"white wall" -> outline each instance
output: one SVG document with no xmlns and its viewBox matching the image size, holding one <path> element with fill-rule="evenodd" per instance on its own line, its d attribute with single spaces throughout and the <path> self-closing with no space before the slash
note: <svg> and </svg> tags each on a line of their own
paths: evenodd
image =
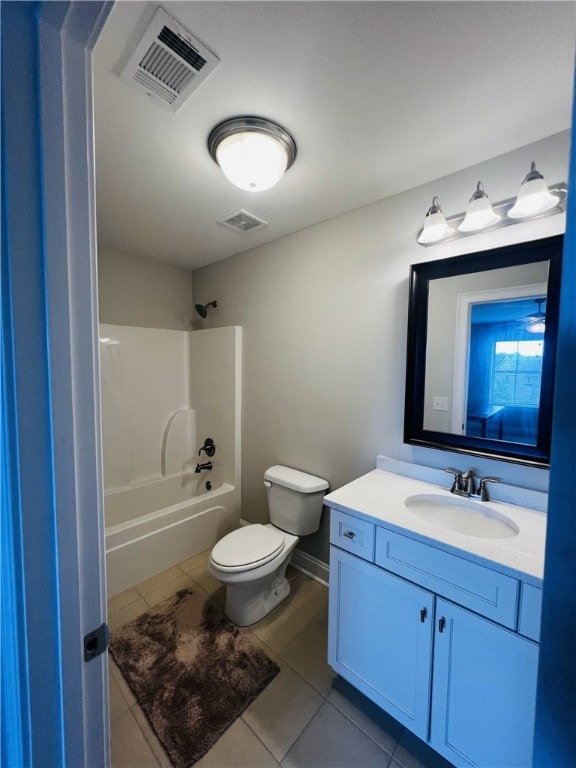
<svg viewBox="0 0 576 768">
<path fill-rule="evenodd" d="M 162 262 L 140 258 L 99 247 L 98 256 L 99 306 L 100 322 L 121 325 L 182 330 L 192 330 L 191 324 L 193 311 L 192 271 Z"/>
<path fill-rule="evenodd" d="M 242 325 L 244 333 L 243 380 L 243 445 L 242 449 L 243 517 L 253 522 L 268 521 L 262 475 L 268 465 L 283 463 L 327 478 L 333 489 L 374 468 L 377 453 L 432 466 L 475 467 L 480 474 L 491 474 L 513 484 L 542 489 L 547 488 L 548 471 L 405 445 L 403 441 L 404 386 L 409 265 L 557 233 L 563 229 L 563 216 L 522 224 L 423 249 L 415 239 L 434 194 L 439 196 L 446 215 L 461 213 L 480 179 L 494 202 L 514 196 L 533 159 L 550 184 L 567 179 L 569 133 L 563 133 L 487 162 L 334 219 L 253 250 L 193 272 L 195 295 L 218 299 L 218 312 L 208 316 L 207 325 Z M 328 559 L 328 527 L 326 518 L 319 533 L 307 538 L 300 547 L 323 560 Z"/>
</svg>

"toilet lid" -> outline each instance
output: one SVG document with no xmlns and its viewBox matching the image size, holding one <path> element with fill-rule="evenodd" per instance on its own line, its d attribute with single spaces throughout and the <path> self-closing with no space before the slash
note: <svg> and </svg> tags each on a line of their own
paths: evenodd
<svg viewBox="0 0 576 768">
<path fill-rule="evenodd" d="M 274 558 L 284 547 L 284 538 L 281 533 L 271 527 L 258 524 L 250 524 L 230 533 L 220 540 L 214 547 L 211 554 L 211 559 L 215 565 L 227 569 L 240 570 L 254 568 L 264 564 Z"/>
</svg>

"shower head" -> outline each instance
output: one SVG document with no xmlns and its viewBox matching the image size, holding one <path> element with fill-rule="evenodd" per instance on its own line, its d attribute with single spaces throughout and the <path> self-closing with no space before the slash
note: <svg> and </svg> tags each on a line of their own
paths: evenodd
<svg viewBox="0 0 576 768">
<path fill-rule="evenodd" d="M 207 311 L 209 307 L 217 308 L 217 301 L 211 301 L 205 305 L 195 304 L 195 309 L 198 314 L 203 318 L 207 318 Z"/>
</svg>

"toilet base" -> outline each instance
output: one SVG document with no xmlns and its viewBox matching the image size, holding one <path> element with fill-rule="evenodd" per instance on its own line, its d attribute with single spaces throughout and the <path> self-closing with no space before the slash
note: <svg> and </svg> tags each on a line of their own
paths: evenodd
<svg viewBox="0 0 576 768">
<path fill-rule="evenodd" d="M 285 576 L 286 565 L 284 565 L 273 579 L 267 584 L 255 583 L 227 585 L 224 613 L 230 618 L 232 622 L 239 626 L 249 626 L 259 621 L 277 606 L 281 602 L 289 596 L 291 586 Z"/>
</svg>

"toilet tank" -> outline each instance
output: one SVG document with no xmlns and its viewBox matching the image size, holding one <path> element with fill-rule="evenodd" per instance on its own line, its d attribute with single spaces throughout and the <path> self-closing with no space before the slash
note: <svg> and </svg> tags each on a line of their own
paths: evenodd
<svg viewBox="0 0 576 768">
<path fill-rule="evenodd" d="M 315 532 L 319 528 L 324 496 L 329 486 L 328 482 L 323 479 L 298 470 L 276 464 L 265 471 L 264 482 L 267 488 L 270 522 L 277 527 L 292 534 L 301 536 Z"/>
</svg>

